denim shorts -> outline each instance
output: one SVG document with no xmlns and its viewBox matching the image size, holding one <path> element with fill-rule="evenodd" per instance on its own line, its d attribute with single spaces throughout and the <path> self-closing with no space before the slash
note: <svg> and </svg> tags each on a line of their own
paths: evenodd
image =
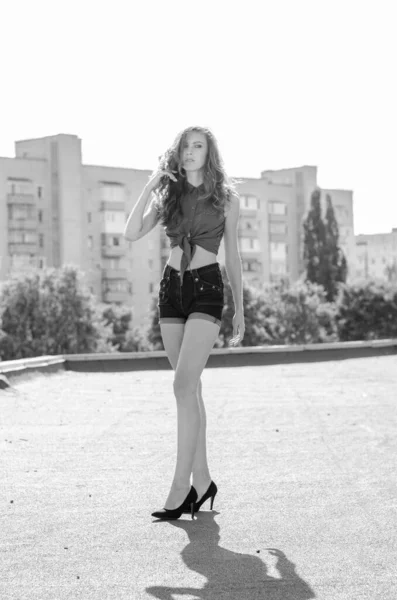
<svg viewBox="0 0 397 600">
<path fill-rule="evenodd" d="M 211 321 L 221 326 L 222 313 L 224 305 L 224 286 L 219 263 L 217 262 L 198 268 L 185 271 L 182 286 L 180 279 L 180 272 L 169 265 L 165 265 L 160 285 L 158 297 L 159 323 L 185 323 L 188 318 L 198 318 Z"/>
</svg>

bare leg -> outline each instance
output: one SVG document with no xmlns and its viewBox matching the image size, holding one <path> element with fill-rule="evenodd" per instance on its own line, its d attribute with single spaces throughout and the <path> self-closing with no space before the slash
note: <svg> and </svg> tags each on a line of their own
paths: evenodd
<svg viewBox="0 0 397 600">
<path fill-rule="evenodd" d="M 181 505 L 190 490 L 190 477 L 192 470 L 194 458 L 196 450 L 200 425 L 200 413 L 197 396 L 197 390 L 185 388 L 183 391 L 179 389 L 174 384 L 174 390 L 177 403 L 177 457 L 175 471 L 170 491 L 165 504 L 164 508 L 170 509 L 174 509 Z"/>
<path fill-rule="evenodd" d="M 174 384 L 174 390 L 177 406 L 177 458 L 174 476 L 169 494 L 166 501 L 165 508 L 174 509 L 181 505 L 190 491 L 190 479 L 193 468 L 199 437 L 202 414 L 205 419 L 205 410 L 200 409 L 198 393 L 199 380 L 219 331 L 218 325 L 206 319 L 192 318 L 186 322 L 181 346 L 175 371 Z M 205 425 L 202 430 L 197 458 L 196 483 L 202 469 L 206 470 L 205 437 Z"/>
<path fill-rule="evenodd" d="M 193 466 L 192 471 L 192 483 L 197 492 L 199 501 L 208 488 L 211 482 L 211 476 L 209 471 L 207 455 L 206 440 L 206 429 L 207 423 L 205 407 L 202 396 L 202 388 L 201 377 L 197 389 L 197 395 L 199 406 L 201 420 Z"/>
</svg>

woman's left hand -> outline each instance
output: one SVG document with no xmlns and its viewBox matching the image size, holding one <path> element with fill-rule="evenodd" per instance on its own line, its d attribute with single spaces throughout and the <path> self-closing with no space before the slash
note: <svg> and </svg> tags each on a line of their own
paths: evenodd
<svg viewBox="0 0 397 600">
<path fill-rule="evenodd" d="M 229 345 L 236 345 L 243 340 L 245 330 L 244 315 L 243 310 L 237 310 L 234 315 L 232 320 L 233 324 L 233 337 L 229 341 Z"/>
</svg>

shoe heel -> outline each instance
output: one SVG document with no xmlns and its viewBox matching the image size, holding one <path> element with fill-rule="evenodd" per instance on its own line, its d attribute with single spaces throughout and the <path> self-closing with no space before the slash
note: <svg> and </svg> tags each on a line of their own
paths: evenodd
<svg viewBox="0 0 397 600">
<path fill-rule="evenodd" d="M 194 507 L 195 503 L 193 501 L 191 504 L 191 518 L 193 521 L 194 517 Z"/>
<path fill-rule="evenodd" d="M 215 495 L 211 497 L 210 510 L 214 509 L 213 508 L 214 501 L 216 493 Z"/>
</svg>

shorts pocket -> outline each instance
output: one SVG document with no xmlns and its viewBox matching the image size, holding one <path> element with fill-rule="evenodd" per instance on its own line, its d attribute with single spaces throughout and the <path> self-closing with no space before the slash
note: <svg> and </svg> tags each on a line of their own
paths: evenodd
<svg viewBox="0 0 397 600">
<path fill-rule="evenodd" d="M 199 276 L 198 280 L 196 283 L 197 303 L 201 304 L 214 304 L 218 305 L 223 304 L 224 287 L 221 274 L 215 270 L 211 272 L 207 273 L 203 276 Z"/>
<path fill-rule="evenodd" d="M 159 300 L 158 304 L 161 305 L 166 304 L 168 303 L 170 287 L 170 277 L 163 277 L 160 282 L 159 294 L 158 298 Z"/>
</svg>

